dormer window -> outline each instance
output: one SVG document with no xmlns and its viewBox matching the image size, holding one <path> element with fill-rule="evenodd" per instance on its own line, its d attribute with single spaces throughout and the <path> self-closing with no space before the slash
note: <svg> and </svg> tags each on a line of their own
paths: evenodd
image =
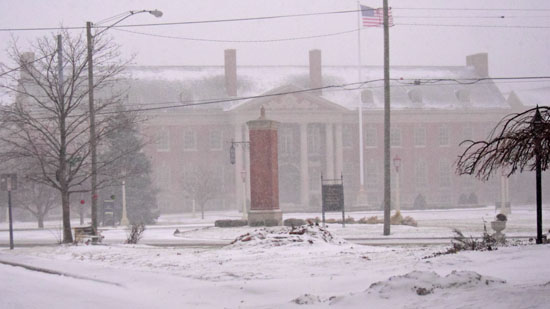
<svg viewBox="0 0 550 309">
<path fill-rule="evenodd" d="M 414 103 L 422 103 L 423 100 L 422 93 L 420 89 L 412 89 L 408 91 L 408 93 L 409 99 Z"/>
<path fill-rule="evenodd" d="M 470 92 L 466 89 L 462 89 L 455 91 L 455 95 L 459 102 L 466 103 L 470 103 Z"/>
<path fill-rule="evenodd" d="M 371 104 L 374 102 L 373 98 L 373 94 L 371 90 L 363 90 L 361 93 L 361 100 L 363 104 Z"/>
</svg>

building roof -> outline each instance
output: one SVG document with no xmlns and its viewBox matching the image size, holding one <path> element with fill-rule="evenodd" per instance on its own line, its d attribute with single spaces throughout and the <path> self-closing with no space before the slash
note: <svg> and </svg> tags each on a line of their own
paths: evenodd
<svg viewBox="0 0 550 309">
<path fill-rule="evenodd" d="M 441 109 L 445 110 L 506 108 L 510 107 L 496 85 L 490 79 L 471 84 L 460 83 L 460 79 L 471 79 L 482 78 L 472 66 L 444 67 L 412 66 L 397 66 L 390 68 L 392 109 Z M 132 66 L 127 69 L 130 91 L 130 101 L 135 104 L 174 104 L 197 103 L 227 99 L 223 66 Z M 358 85 L 358 69 L 354 66 L 322 66 L 323 86 L 343 86 L 324 89 L 322 94 L 323 98 L 350 110 L 356 109 L 362 96 L 364 110 L 375 110 L 382 109 L 384 104 L 383 87 L 383 69 L 379 66 L 363 66 L 360 81 L 366 81 L 365 85 Z M 229 102 L 202 105 L 203 108 L 229 110 L 248 102 L 250 97 L 271 93 L 278 88 L 291 85 L 299 89 L 310 89 L 309 66 L 237 66 L 238 97 Z M 415 79 L 433 81 L 417 85 L 413 84 Z M 458 81 L 440 81 L 440 79 L 454 79 Z"/>
<path fill-rule="evenodd" d="M 508 98 L 509 104 L 515 107 L 525 107 L 529 108 L 537 106 L 537 105 L 544 106 L 550 105 L 550 87 L 541 87 L 539 88 L 523 90 L 515 90 L 511 92 Z"/>
</svg>

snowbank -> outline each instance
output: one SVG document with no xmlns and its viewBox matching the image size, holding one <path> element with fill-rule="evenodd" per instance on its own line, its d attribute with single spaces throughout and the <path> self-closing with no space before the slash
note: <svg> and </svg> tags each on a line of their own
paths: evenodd
<svg viewBox="0 0 550 309">
<path fill-rule="evenodd" d="M 404 275 L 390 277 L 388 280 L 377 282 L 372 284 L 366 292 L 370 294 L 374 293 L 379 295 L 384 298 L 389 298 L 396 295 L 413 292 L 421 296 L 434 293 L 438 290 L 465 288 L 481 288 L 495 284 L 505 284 L 507 281 L 497 278 L 484 276 L 472 271 L 454 271 L 444 277 L 439 276 L 437 273 L 424 271 L 413 271 Z"/>
<path fill-rule="evenodd" d="M 253 231 L 239 236 L 233 241 L 229 247 L 233 248 L 238 247 L 253 247 L 262 248 L 282 246 L 299 246 L 322 245 L 328 244 L 331 245 L 342 245 L 348 243 L 344 240 L 333 236 L 328 230 L 317 225 L 302 225 L 304 226 L 292 227 L 269 227 L 256 229 Z"/>
</svg>

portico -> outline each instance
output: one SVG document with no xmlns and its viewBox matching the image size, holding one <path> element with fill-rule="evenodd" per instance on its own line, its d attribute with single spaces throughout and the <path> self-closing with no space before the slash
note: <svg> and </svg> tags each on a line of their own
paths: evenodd
<svg viewBox="0 0 550 309">
<path fill-rule="evenodd" d="M 343 133 L 342 126 L 343 116 L 348 110 L 313 94 L 307 93 L 294 93 L 301 88 L 290 85 L 274 89 L 271 93 L 292 93 L 284 96 L 262 98 L 245 102 L 232 110 L 234 114 L 234 141 L 245 141 L 248 134 L 245 122 L 256 117 L 259 107 L 263 106 L 272 119 L 281 123 L 279 131 L 279 182 L 282 209 L 317 209 L 320 193 L 320 177 L 322 173 L 325 178 L 333 178 L 339 176 L 343 171 Z M 241 147 L 237 147 L 236 151 L 235 178 L 236 183 L 241 181 L 241 172 L 244 168 L 249 174 L 249 154 Z M 241 186 L 235 186 L 235 195 L 239 204 L 245 199 L 250 199 L 249 190 L 245 193 Z M 250 177 L 246 177 L 246 187 L 250 188 Z"/>
</svg>

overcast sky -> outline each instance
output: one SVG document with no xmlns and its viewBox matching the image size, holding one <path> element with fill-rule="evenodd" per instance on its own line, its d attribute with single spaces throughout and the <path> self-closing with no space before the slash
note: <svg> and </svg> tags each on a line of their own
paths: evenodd
<svg viewBox="0 0 550 309">
<path fill-rule="evenodd" d="M 466 55 L 479 52 L 489 52 L 490 75 L 498 76 L 550 75 L 550 0 L 464 0 L 458 1 L 436 0 L 390 0 L 396 26 L 390 29 L 391 65 L 464 65 Z M 230 1 L 212 0 L 190 1 L 160 0 L 155 1 L 105 0 L 97 1 L 61 0 L 57 1 L 21 0 L 0 0 L 0 29 L 19 28 L 69 26 L 85 26 L 86 21 L 96 22 L 129 10 L 158 9 L 164 12 L 163 18 L 156 18 L 148 14 L 140 14 L 127 19 L 123 24 L 161 23 L 239 18 L 351 10 L 357 9 L 357 0 L 287 0 L 283 1 L 239 0 Z M 317 38 L 277 42 L 218 43 L 157 37 L 125 32 L 113 28 L 108 31 L 122 47 L 125 55 L 136 54 L 135 63 L 141 65 L 217 65 L 223 63 L 223 49 L 236 48 L 239 65 L 264 64 L 275 65 L 308 63 L 308 50 L 315 48 L 323 50 L 323 64 L 340 64 L 355 65 L 357 61 L 357 32 Z M 357 13 L 340 14 L 252 21 L 123 28 L 128 30 L 151 34 L 188 38 L 214 40 L 269 40 L 321 35 L 355 30 L 357 26 Z M 383 64 L 383 32 L 381 28 L 369 28 L 361 32 L 363 64 Z M 48 33 L 48 31 L 0 31 L 0 61 L 6 63 L 6 51 L 12 35 L 18 37 L 21 44 Z M 362 0 L 362 4 L 374 7 L 382 7 L 382 1 Z M 468 25 L 471 27 L 444 26 L 440 25 Z M 502 26 L 520 26 L 524 28 L 507 28 Z M 431 24 L 431 26 L 421 26 L 412 24 Z M 549 28 L 527 28 L 538 26 Z"/>
</svg>

